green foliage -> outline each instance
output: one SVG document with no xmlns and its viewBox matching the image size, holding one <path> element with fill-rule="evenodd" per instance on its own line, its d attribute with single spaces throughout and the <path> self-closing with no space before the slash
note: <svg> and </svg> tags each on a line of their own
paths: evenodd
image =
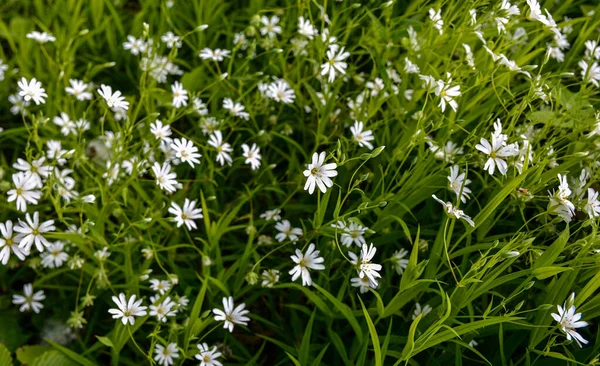
<svg viewBox="0 0 600 366">
<path fill-rule="evenodd" d="M 246 1 L 126 0 L 6 0 L 0 4 L 0 205 L 0 223 L 27 221 L 10 196 L 18 158 L 29 162 L 43 157 L 50 170 L 44 180 L 37 205 L 29 201 L 26 211 L 52 221 L 57 228 L 43 237 L 63 244 L 68 258 L 59 265 L 47 265 L 50 248 L 41 254 L 35 244 L 23 261 L 2 240 L 0 250 L 8 251 L 10 259 L 0 266 L 0 366 L 18 363 L 35 366 L 160 364 L 154 357 L 164 345 L 177 344 L 176 365 L 196 363 L 203 344 L 219 353 L 221 363 L 244 365 L 595 365 L 600 351 L 597 324 L 600 317 L 600 247 L 597 218 L 587 190 L 600 191 L 598 87 L 600 50 L 585 42 L 599 40 L 600 8 L 595 1 L 544 1 L 556 24 L 544 25 L 525 1 L 512 0 L 520 14 L 509 14 L 500 1 L 414 1 L 252 0 Z M 173 148 L 150 131 L 159 120 L 176 139 L 186 138 L 198 149 L 200 164 L 176 163 Z M 304 189 L 315 152 L 336 165 L 332 186 L 311 194 Z M 580 348 L 550 314 L 558 312 L 557 305 L 576 308 L 589 325 L 575 329 L 589 343 Z M 508 165 L 506 172 L 487 172 L 488 155 L 476 147 L 493 134 L 516 152 L 501 157 Z M 23 113 L 13 101 L 21 78 L 40 80 L 48 96 L 40 106 L 31 101 Z M 127 325 L 109 313 L 118 294 L 135 295 L 148 309 Z M 303 275 L 292 282 L 293 257 L 306 252 L 313 243 L 325 269 L 310 269 L 311 286 L 303 285 Z M 229 296 L 248 311 L 248 325 L 236 322 L 232 333 L 214 315 Z M 26 283 L 45 294 L 40 312 L 20 311 L 12 295 L 22 295 Z M 176 223 L 169 209 L 189 198 L 202 212 L 191 227 Z M 320 71 L 329 64 L 328 50 L 338 54 L 345 47 L 347 70 L 330 81 Z M 158 186 L 153 163 L 169 165 L 181 186 L 170 193 Z M 96 91 L 103 84 L 121 92 L 129 104 L 128 111 L 114 111 Z M 272 209 L 303 234 L 276 239 L 281 232 L 265 214 Z M 283 104 L 264 90 L 284 79 L 295 100 Z M 91 100 L 79 101 L 66 90 L 73 78 L 90 84 Z M 262 166 L 253 170 L 242 154 L 242 144 L 259 146 Z M 217 156 L 228 149 L 209 142 L 217 129 L 231 148 L 231 163 L 219 163 Z M 164 323 L 149 311 L 165 299 L 177 302 Z M 187 106 L 176 107 L 172 86 L 178 80 L 187 92 Z M 198 57 L 205 48 L 231 51 L 219 62 Z M 261 18 L 276 16 L 282 31 L 270 38 Z M 448 178 L 452 166 L 472 182 L 452 188 Z M 244 106 L 248 119 L 224 109 L 225 98 Z M 36 30 L 51 33 L 57 40 L 40 44 L 27 35 Z M 361 264 L 382 264 L 374 287 Z M 300 15 L 316 27 L 312 37 L 298 33 Z M 124 47 L 130 34 L 143 45 L 137 55 Z M 361 253 L 361 239 L 377 248 L 371 260 Z M 375 139 L 352 135 L 359 120 Z M 170 31 L 182 45 L 171 48 L 160 38 Z M 558 214 L 568 200 L 575 208 L 567 221 Z M 69 115 L 73 126 L 60 126 L 61 112 Z M 50 153 L 48 143 L 61 142 L 59 153 Z M 568 176 L 569 194 L 564 190 L 558 178 Z M 430 19 L 440 8 L 443 26 Z M 89 122 L 89 129 L 73 123 L 81 118 Z"/>
</svg>

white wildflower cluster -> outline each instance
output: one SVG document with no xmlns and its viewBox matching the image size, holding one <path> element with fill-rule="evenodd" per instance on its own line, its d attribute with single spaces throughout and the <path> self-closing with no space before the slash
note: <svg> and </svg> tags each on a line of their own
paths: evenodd
<svg viewBox="0 0 600 366">
<path fill-rule="evenodd" d="M 206 366 L 229 364 L 361 364 L 367 360 L 432 364 L 454 364 L 463 354 L 488 360 L 500 359 L 495 349 L 498 334 L 509 337 L 511 362 L 550 357 L 578 364 L 593 363 L 591 343 L 599 283 L 600 151 L 600 41 L 592 3 L 521 1 L 416 3 L 331 1 L 238 3 L 177 1 L 44 2 L 23 0 L 21 5 L 4 7 L 11 24 L 0 28 L 5 45 L 0 60 L 0 93 L 6 113 L 0 119 L 0 334 L 0 358 L 16 349 L 19 362 L 35 365 L 54 363 L 111 364 L 145 362 L 166 366 L 191 363 Z M 438 332 L 443 325 L 448 339 L 434 344 L 420 339 Z M 28 355 L 24 344 L 44 340 L 51 345 L 34 345 L 41 355 Z M 414 335 L 417 347 L 395 351 Z M 573 339 L 582 353 L 564 351 Z M 525 342 L 515 335 L 530 332 Z M 386 347 L 377 347 L 375 333 Z"/>
</svg>

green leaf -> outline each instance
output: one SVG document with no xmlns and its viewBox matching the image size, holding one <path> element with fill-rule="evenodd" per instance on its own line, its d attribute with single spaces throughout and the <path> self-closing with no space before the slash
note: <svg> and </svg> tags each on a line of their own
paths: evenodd
<svg viewBox="0 0 600 366">
<path fill-rule="evenodd" d="M 408 264 L 404 273 L 401 278 L 400 285 L 400 291 L 405 290 L 413 281 L 417 279 L 419 274 L 417 268 L 418 256 L 419 248 L 418 241 L 419 233 L 418 231 L 417 238 L 413 243 L 413 246 L 409 260 Z M 418 229 L 420 231 L 420 225 Z"/>
<path fill-rule="evenodd" d="M 429 280 L 418 280 L 413 282 L 413 285 L 402 291 L 399 291 L 386 306 L 383 311 L 382 317 L 387 317 L 393 315 L 409 302 L 415 299 L 418 294 L 424 291 L 429 287 L 430 283 L 435 281 Z"/>
<path fill-rule="evenodd" d="M 375 366 L 382 366 L 382 360 L 380 344 L 377 332 L 375 327 L 362 300 L 359 295 L 359 300 L 361 304 L 363 311 L 369 330 L 370 336 L 373 346 L 375 357 Z"/>
<path fill-rule="evenodd" d="M 280 348 L 284 350 L 286 353 L 291 354 L 296 352 L 296 350 L 288 345 L 278 340 L 274 339 L 270 337 L 259 334 L 256 335 L 276 345 Z"/>
<path fill-rule="evenodd" d="M 309 289 L 303 286 L 293 283 L 289 283 L 285 284 L 281 284 L 272 287 L 275 288 L 290 288 L 298 290 L 303 292 L 322 312 L 329 317 L 333 317 L 333 315 L 327 304 L 316 294 Z"/>
<path fill-rule="evenodd" d="M 110 348 L 114 348 L 114 344 L 112 342 L 110 338 L 103 336 L 96 336 L 96 337 L 101 343 Z"/>
<path fill-rule="evenodd" d="M 37 358 L 35 360 L 30 366 L 78 366 L 79 364 L 75 362 L 65 355 L 60 352 L 56 350 L 53 350 L 46 352 Z"/>
<path fill-rule="evenodd" d="M 504 200 L 509 195 L 517 189 L 530 171 L 534 171 L 538 168 L 532 168 L 528 171 L 526 171 L 514 178 L 503 187 L 487 204 L 473 219 L 475 223 L 475 227 L 468 226 L 467 232 L 470 233 L 482 225 L 485 220 L 489 217 Z M 482 238 L 486 235 L 488 230 L 481 230 L 477 232 L 478 239 Z"/>
<path fill-rule="evenodd" d="M 41 345 L 27 345 L 17 349 L 16 353 L 16 357 L 19 362 L 24 365 L 28 365 L 32 363 L 35 359 L 51 349 L 49 346 Z M 0 365 L 4 365 L 1 361 Z"/>
<path fill-rule="evenodd" d="M 321 364 L 321 360 L 322 360 L 330 344 L 331 343 L 329 343 L 325 345 L 325 346 L 317 356 L 313 362 L 312 365 L 314 366 L 318 366 Z"/>
<path fill-rule="evenodd" d="M 13 364 L 13 360 L 10 352 L 4 345 L 0 343 L 0 365 L 11 365 Z"/>
<path fill-rule="evenodd" d="M 532 267 L 534 269 L 551 265 L 558 257 L 562 252 L 569 238 L 569 229 L 568 224 L 567 226 L 558 238 L 554 241 L 552 245 L 546 249 L 542 255 L 535 261 Z"/>
<path fill-rule="evenodd" d="M 316 284 L 313 284 L 313 288 L 314 287 L 325 296 L 328 300 L 332 302 L 334 306 L 338 309 L 350 324 L 359 339 L 362 339 L 363 335 L 362 330 L 356 318 L 353 314 L 349 306 L 343 303 L 326 290 Z"/>
<path fill-rule="evenodd" d="M 304 332 L 298 357 L 301 365 L 307 365 L 309 360 L 310 354 L 310 344 L 312 329 L 316 311 L 313 311 Z"/>
<path fill-rule="evenodd" d="M 504 316 L 502 317 L 491 317 L 487 319 L 475 321 L 452 328 L 438 333 L 434 336 L 422 342 L 417 341 L 415 349 L 412 354 L 413 358 L 417 354 L 426 350 L 439 344 L 461 336 L 461 335 L 469 333 L 485 327 L 501 323 L 515 323 L 523 318 L 516 317 Z"/>
<path fill-rule="evenodd" d="M 193 334 L 193 330 L 196 322 L 197 322 L 203 303 L 206 294 L 207 288 L 207 282 L 209 282 L 205 280 L 202 282 L 202 286 L 197 296 L 191 311 L 189 321 L 188 319 L 188 324 L 185 330 L 185 340 L 186 350 L 189 345 L 192 337 L 194 337 L 198 334 Z"/>
<path fill-rule="evenodd" d="M 96 366 L 97 364 L 75 352 L 65 347 L 51 341 L 45 338 L 45 341 L 58 350 L 62 354 L 67 357 L 71 360 L 75 361 L 77 364 L 85 366 Z"/>
<path fill-rule="evenodd" d="M 327 334 L 329 338 L 332 342 L 337 351 L 345 365 L 348 366 L 353 364 L 349 359 L 348 357 L 346 348 L 340 336 L 331 329 L 327 329 Z"/>
<path fill-rule="evenodd" d="M 569 363 L 575 363 L 581 365 L 585 365 L 584 363 L 578 362 L 577 361 L 557 352 L 545 352 L 533 349 L 532 350 L 532 351 L 540 355 L 554 358 L 566 361 Z"/>
<path fill-rule="evenodd" d="M 545 267 L 540 267 L 533 270 L 532 273 L 537 279 L 542 280 L 555 275 L 562 272 L 567 271 L 571 271 L 574 269 L 572 268 L 556 266 L 547 266 Z"/>
<path fill-rule="evenodd" d="M 390 318 L 390 321 L 384 342 L 382 348 L 382 364 L 385 364 L 385 359 L 388 352 L 388 348 L 391 338 L 391 334 L 393 326 L 393 318 Z"/>
<path fill-rule="evenodd" d="M 294 356 L 287 352 L 286 353 L 287 355 L 291 360 L 294 364 L 296 366 L 302 366 L 302 365 Z"/>
<path fill-rule="evenodd" d="M 0 315 L 0 344 L 2 344 L 10 351 L 14 351 L 20 346 L 26 343 L 29 337 L 28 333 L 24 331 L 19 324 L 16 317 L 11 314 L 7 312 Z"/>
<path fill-rule="evenodd" d="M 584 303 L 587 298 L 591 296 L 600 286 L 600 270 L 591 280 L 587 281 L 585 286 L 577 295 L 575 300 L 575 304 L 577 307 Z"/>
<path fill-rule="evenodd" d="M 407 342 L 402 352 L 402 356 L 404 360 L 408 360 L 414 349 L 415 341 L 415 334 L 418 325 L 423 315 L 421 312 L 415 319 L 410 326 L 408 335 Z"/>
</svg>

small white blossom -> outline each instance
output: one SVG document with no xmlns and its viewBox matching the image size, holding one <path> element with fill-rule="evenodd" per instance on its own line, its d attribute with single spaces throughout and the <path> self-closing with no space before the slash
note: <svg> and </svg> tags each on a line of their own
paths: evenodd
<svg viewBox="0 0 600 366">
<path fill-rule="evenodd" d="M 318 186 L 322 193 L 326 193 L 327 188 L 333 187 L 333 182 L 330 178 L 337 176 L 336 163 L 324 164 L 326 153 L 322 152 L 319 154 L 315 152 L 312 157 L 312 162 L 308 164 L 307 168 L 303 173 L 307 180 L 303 190 L 308 190 L 309 194 L 313 194 L 316 186 Z"/>
<path fill-rule="evenodd" d="M 312 286 L 312 281 L 309 269 L 318 270 L 324 270 L 325 266 L 322 264 L 325 258 L 319 257 L 320 251 L 316 249 L 315 245 L 312 242 L 304 254 L 298 249 L 296 249 L 295 254 L 291 256 L 292 259 L 297 265 L 288 273 L 292 275 L 292 282 L 302 276 L 302 286 Z"/>
<path fill-rule="evenodd" d="M 36 105 L 45 104 L 45 100 L 48 96 L 45 92 L 45 90 L 42 86 L 41 82 L 37 81 L 37 79 L 33 78 L 29 81 L 23 76 L 18 83 L 19 90 L 20 88 L 19 95 L 27 102 L 33 100 Z"/>
<path fill-rule="evenodd" d="M 146 312 L 147 306 L 141 306 L 142 302 L 142 298 L 136 301 L 136 295 L 132 295 L 128 300 L 124 293 L 120 293 L 118 297 L 116 296 L 112 296 L 113 301 L 117 306 L 117 308 L 112 308 L 107 311 L 112 315 L 112 319 L 121 319 L 123 325 L 127 325 L 127 323 L 134 325 L 135 321 L 135 317 L 144 316 L 148 313 Z"/>
<path fill-rule="evenodd" d="M 247 325 L 250 319 L 244 315 L 249 314 L 249 310 L 245 310 L 245 304 L 243 303 L 234 308 L 233 296 L 232 298 L 231 296 L 227 298 L 225 296 L 222 300 L 223 306 L 223 310 L 216 308 L 211 311 L 215 314 L 214 319 L 216 322 L 223 321 L 224 323 L 224 328 L 232 332 L 235 324 Z"/>
<path fill-rule="evenodd" d="M 41 290 L 33 293 L 33 289 L 32 284 L 25 284 L 23 288 L 24 295 L 13 295 L 12 303 L 16 305 L 21 305 L 18 310 L 21 312 L 29 311 L 31 310 L 38 314 L 44 306 L 41 302 L 45 299 L 44 291 Z"/>
</svg>

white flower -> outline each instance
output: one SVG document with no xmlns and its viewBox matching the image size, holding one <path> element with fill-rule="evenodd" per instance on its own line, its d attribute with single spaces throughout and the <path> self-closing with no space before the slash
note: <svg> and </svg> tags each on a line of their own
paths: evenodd
<svg viewBox="0 0 600 366">
<path fill-rule="evenodd" d="M 232 161 L 231 155 L 229 153 L 233 151 L 230 144 L 226 142 L 223 142 L 223 137 L 221 131 L 217 130 L 212 133 L 209 138 L 208 144 L 213 147 L 217 150 L 217 154 L 216 161 L 220 163 L 222 167 L 227 161 L 227 164 L 231 165 Z"/>
<path fill-rule="evenodd" d="M 169 137 L 173 134 L 171 130 L 170 125 L 163 125 L 162 121 L 157 119 L 156 121 L 150 124 L 150 130 L 152 134 L 157 138 L 155 139 L 161 140 L 161 142 L 169 143 L 173 140 Z"/>
<path fill-rule="evenodd" d="M 585 55 L 588 59 L 592 57 L 596 59 L 600 59 L 600 48 L 597 40 L 589 40 L 585 42 L 586 51 L 585 49 Z"/>
<path fill-rule="evenodd" d="M 188 97 L 188 91 L 184 89 L 183 90 L 183 86 L 179 81 L 175 81 L 173 85 L 171 87 L 173 95 L 173 97 L 172 104 L 174 108 L 179 108 L 187 105 Z"/>
<path fill-rule="evenodd" d="M 302 15 L 298 19 L 298 33 L 310 39 L 311 40 L 316 36 L 318 35 L 318 31 L 310 21 L 309 19 L 305 19 Z"/>
<path fill-rule="evenodd" d="M 351 132 L 353 136 L 353 140 L 357 142 L 359 146 L 366 147 L 371 150 L 373 149 L 373 145 L 369 142 L 374 140 L 373 131 L 369 130 L 364 131 L 364 126 L 363 122 L 355 121 L 354 125 L 350 127 Z"/>
<path fill-rule="evenodd" d="M 150 282 L 150 288 L 162 296 L 163 295 L 172 287 L 172 283 L 171 282 L 167 280 L 151 279 Z M 154 300 L 151 301 L 154 302 Z"/>
<path fill-rule="evenodd" d="M 182 44 L 180 40 L 180 37 L 176 36 L 171 31 L 167 32 L 161 37 L 161 41 L 167 45 L 167 48 L 172 48 L 174 47 L 181 48 Z"/>
<path fill-rule="evenodd" d="M 360 246 L 367 244 L 364 238 L 364 235 L 368 229 L 368 227 L 364 227 L 356 223 L 352 222 L 348 225 L 343 228 L 344 231 L 341 236 L 341 241 L 343 245 L 349 247 L 353 244 Z"/>
<path fill-rule="evenodd" d="M 13 94 L 8 97 L 9 102 L 13 105 L 10 109 L 11 113 L 15 115 L 20 114 L 26 115 L 28 113 L 27 112 L 26 108 L 30 106 L 30 102 L 29 101 L 25 101 L 21 95 L 19 94 Z"/>
<path fill-rule="evenodd" d="M 554 192 L 549 192 L 550 198 L 548 206 L 548 211 L 553 214 L 555 214 L 562 218 L 566 222 L 570 222 L 572 217 L 575 215 L 575 205 L 568 199 L 571 195 L 572 191 L 570 190 L 566 175 L 564 176 L 558 173 L 559 185 L 558 191 Z"/>
<path fill-rule="evenodd" d="M 223 103 L 223 108 L 229 111 L 231 115 L 242 118 L 242 119 L 247 120 L 249 119 L 249 113 L 245 112 L 245 108 L 242 104 L 238 103 L 234 103 L 230 98 L 224 98 Z"/>
<path fill-rule="evenodd" d="M 408 73 L 419 73 L 420 71 L 419 67 L 411 61 L 410 60 L 408 57 L 405 57 L 405 62 L 404 71 Z"/>
<path fill-rule="evenodd" d="M 110 257 L 111 253 L 112 252 L 108 252 L 108 247 L 104 246 L 102 250 L 97 250 L 94 254 L 94 256 L 98 261 L 103 262 Z"/>
<path fill-rule="evenodd" d="M 231 296 L 227 298 L 225 296 L 222 300 L 223 306 L 223 310 L 215 308 L 211 311 L 215 314 L 214 319 L 216 321 L 224 321 L 224 328 L 232 332 L 235 324 L 247 325 L 250 319 L 244 315 L 249 314 L 249 310 L 245 310 L 245 304 L 243 303 L 234 308 L 233 296 L 232 298 Z"/>
<path fill-rule="evenodd" d="M 558 322 L 561 330 L 565 333 L 567 340 L 571 341 L 574 338 L 580 348 L 583 344 L 588 344 L 588 341 L 583 338 L 575 329 L 588 326 L 588 322 L 581 321 L 582 313 L 576 313 L 576 307 L 573 305 L 575 294 L 573 293 L 569 302 L 571 305 L 567 308 L 567 302 L 564 303 L 563 307 L 557 305 L 558 314 L 554 313 L 551 314 L 554 320 Z"/>
<path fill-rule="evenodd" d="M 503 137 L 492 134 L 492 140 L 491 144 L 484 138 L 480 138 L 480 143 L 475 146 L 476 149 L 489 156 L 489 157 L 484 166 L 484 170 L 487 170 L 490 175 L 493 175 L 495 170 L 496 166 L 502 175 L 505 175 L 507 171 L 507 162 L 502 158 L 518 155 L 519 152 L 517 147 L 513 144 L 506 145 L 506 141 Z"/>
<path fill-rule="evenodd" d="M 465 58 L 468 66 L 472 68 L 473 69 L 475 69 L 474 58 L 473 53 L 470 46 L 467 44 L 462 44 L 462 45 L 465 50 Z"/>
<path fill-rule="evenodd" d="M 472 226 L 472 227 L 476 226 L 472 219 L 461 210 L 456 208 L 449 202 L 445 202 L 441 200 L 434 195 L 431 196 L 437 201 L 444 206 L 447 215 L 452 218 L 458 219 L 462 219 Z"/>
<path fill-rule="evenodd" d="M 322 193 L 326 193 L 327 188 L 333 187 L 333 182 L 330 178 L 337 176 L 336 163 L 323 164 L 326 157 L 326 153 L 322 152 L 319 154 L 315 152 L 312 158 L 312 163 L 308 164 L 307 168 L 303 173 L 307 180 L 303 190 L 308 190 L 309 194 L 313 194 L 316 186 L 318 186 Z"/>
<path fill-rule="evenodd" d="M 312 242 L 304 254 L 298 249 L 296 249 L 295 254 L 290 257 L 297 265 L 288 273 L 292 275 L 292 282 L 302 276 L 302 286 L 312 286 L 312 280 L 310 274 L 309 269 L 320 270 L 324 270 L 325 266 L 322 264 L 325 258 L 319 257 L 320 251 L 316 249 L 315 245 Z"/>
<path fill-rule="evenodd" d="M 22 172 L 19 172 L 12 175 L 12 179 L 15 187 L 7 192 L 8 197 L 6 201 L 11 202 L 16 200 L 16 209 L 22 212 L 27 212 L 27 203 L 37 205 L 42 193 L 36 189 L 38 185 L 34 177 L 30 174 Z"/>
<path fill-rule="evenodd" d="M 197 226 L 194 220 L 198 219 L 203 217 L 201 208 L 195 208 L 197 200 L 191 201 L 185 197 L 183 209 L 175 202 L 171 202 L 171 206 L 168 210 L 168 212 L 174 215 L 174 220 L 177 224 L 177 227 L 181 227 L 184 223 L 188 230 L 196 229 Z"/>
<path fill-rule="evenodd" d="M 400 249 L 399 251 L 396 251 L 390 259 L 393 264 L 396 271 L 399 275 L 402 275 L 404 271 L 407 267 L 409 262 L 409 260 L 404 258 L 408 255 L 408 251 L 404 249 Z"/>
<path fill-rule="evenodd" d="M 65 136 L 69 136 L 69 134 L 77 135 L 77 127 L 74 121 L 72 121 L 68 115 L 67 113 L 61 112 L 60 116 L 57 116 L 53 118 L 53 123 L 60 127 L 61 127 L 61 133 Z"/>
<path fill-rule="evenodd" d="M 505 32 L 506 28 L 505 27 L 506 25 L 509 21 L 509 19 L 505 17 L 495 17 L 494 19 L 496 23 L 497 29 L 499 34 Z"/>
<path fill-rule="evenodd" d="M 51 34 L 44 32 L 32 31 L 26 35 L 26 38 L 32 39 L 42 44 L 49 42 L 53 42 L 57 39 Z"/>
<path fill-rule="evenodd" d="M 463 148 L 459 147 L 455 142 L 451 141 L 447 141 L 445 145 L 441 147 L 437 146 L 434 142 L 428 140 L 429 150 L 433 152 L 436 159 L 443 160 L 447 162 L 453 161 L 455 156 L 458 155 L 463 154 Z"/>
<path fill-rule="evenodd" d="M 264 270 L 261 275 L 262 279 L 261 285 L 264 287 L 270 288 L 275 284 L 279 282 L 280 272 L 279 270 L 271 269 L 267 270 Z"/>
<path fill-rule="evenodd" d="M 584 210 L 588 215 L 590 219 L 600 216 L 600 202 L 598 199 L 598 193 L 592 188 L 588 188 L 587 200 L 585 202 L 584 206 Z"/>
<path fill-rule="evenodd" d="M 507 13 L 509 16 L 520 15 L 520 11 L 519 9 L 516 5 L 512 5 L 508 0 L 502 0 L 501 6 L 500 9 Z"/>
<path fill-rule="evenodd" d="M 40 159 L 34 160 L 30 163 L 24 160 L 25 159 L 18 158 L 16 163 L 13 164 L 13 167 L 18 170 L 20 170 L 30 176 L 30 179 L 34 180 L 37 188 L 43 188 L 43 179 L 47 178 L 51 170 L 49 166 L 44 166 L 45 157 L 41 157 Z"/>
<path fill-rule="evenodd" d="M 124 293 L 120 293 L 119 297 L 115 296 L 112 296 L 112 301 L 116 304 L 118 308 L 112 308 L 107 311 L 112 315 L 112 319 L 121 319 L 123 325 L 127 325 L 128 321 L 133 326 L 135 322 L 135 317 L 140 316 L 144 316 L 148 313 L 146 312 L 147 306 L 141 306 L 142 302 L 142 298 L 136 301 L 136 295 L 132 295 L 128 300 Z"/>
<path fill-rule="evenodd" d="M 242 144 L 241 146 L 243 150 L 243 155 L 246 159 L 244 164 L 250 164 L 252 170 L 256 170 L 256 169 L 260 168 L 262 156 L 260 154 L 260 148 L 257 147 L 256 144 L 252 144 L 252 147 L 250 147 L 246 144 Z"/>
<path fill-rule="evenodd" d="M 202 49 L 199 55 L 204 60 L 208 59 L 219 62 L 223 61 L 224 57 L 230 57 L 230 51 L 228 50 L 215 49 L 214 52 L 212 49 L 208 48 L 203 48 L 205 49 Z"/>
<path fill-rule="evenodd" d="M 162 322 L 166 322 L 168 317 L 176 316 L 176 312 L 173 308 L 175 307 L 176 303 L 172 301 L 170 297 L 166 297 L 160 304 L 156 305 L 150 305 L 150 309 L 149 316 L 156 316 L 158 321 Z"/>
<path fill-rule="evenodd" d="M 41 303 L 45 298 L 44 291 L 41 290 L 34 293 L 33 292 L 32 284 L 25 284 L 23 288 L 24 296 L 20 295 L 13 295 L 12 303 L 16 305 L 21 305 L 18 311 L 22 312 L 31 310 L 35 312 L 35 313 L 39 313 L 43 306 Z"/>
<path fill-rule="evenodd" d="M 372 81 L 370 81 L 365 84 L 366 87 L 371 90 L 370 92 L 371 96 L 377 96 L 385 87 L 385 85 L 382 79 L 378 77 L 377 77 Z M 388 94 L 384 93 L 384 96 Z"/>
<path fill-rule="evenodd" d="M 33 78 L 29 81 L 23 76 L 18 83 L 19 90 L 20 88 L 19 95 L 27 102 L 33 100 L 36 105 L 43 104 L 45 103 L 45 99 L 49 96 L 45 92 L 45 90 L 42 86 L 41 82 L 37 81 L 37 79 Z"/>
<path fill-rule="evenodd" d="M 176 343 L 169 343 L 166 347 L 160 344 L 156 344 L 155 349 L 155 354 L 154 359 L 159 365 L 164 366 L 169 366 L 173 364 L 175 359 L 179 358 L 179 350 Z"/>
<path fill-rule="evenodd" d="M 64 252 L 64 243 L 58 241 L 48 246 L 47 251 L 42 253 L 42 259 L 41 263 L 43 267 L 48 268 L 58 268 L 62 266 L 64 262 L 68 260 L 68 254 Z"/>
<path fill-rule="evenodd" d="M 208 109 L 205 103 L 203 103 L 202 99 L 195 97 L 192 100 L 192 107 L 195 113 L 196 113 L 201 116 L 204 116 L 208 114 Z"/>
<path fill-rule="evenodd" d="M 133 55 L 137 55 L 141 53 L 145 53 L 148 49 L 148 45 L 142 40 L 144 39 L 138 39 L 131 35 L 127 35 L 127 42 L 123 42 L 123 48 L 126 50 L 130 50 L 130 51 Z"/>
<path fill-rule="evenodd" d="M 521 67 L 518 66 L 514 60 L 509 60 L 504 54 L 500 54 L 497 60 L 499 65 L 503 65 L 507 67 L 512 71 L 516 71 L 525 75 L 529 78 L 531 78 L 531 76 L 529 72 L 525 71 L 523 71 Z"/>
<path fill-rule="evenodd" d="M 75 96 L 78 101 L 91 100 L 93 95 L 88 91 L 89 85 L 84 82 L 80 80 L 74 79 L 69 79 L 70 87 L 66 87 L 65 90 L 68 94 Z"/>
<path fill-rule="evenodd" d="M 418 38 L 417 32 L 414 29 L 412 25 L 410 25 L 407 31 L 409 36 L 411 47 L 414 52 L 416 52 L 420 51 L 420 42 Z"/>
<path fill-rule="evenodd" d="M 264 26 L 260 28 L 260 32 L 263 36 L 267 34 L 269 38 L 275 38 L 277 34 L 281 34 L 282 28 L 278 25 L 279 21 L 279 17 L 275 15 L 270 18 L 263 16 L 260 18 L 261 22 Z"/>
<path fill-rule="evenodd" d="M 54 220 L 49 220 L 39 224 L 39 213 L 34 211 L 33 218 L 31 217 L 29 213 L 26 213 L 26 222 L 24 222 L 19 219 L 19 225 L 14 227 L 14 231 L 18 232 L 23 236 L 18 246 L 25 252 L 30 252 L 31 247 L 35 243 L 36 247 L 39 252 L 43 252 L 45 248 L 43 247 L 49 247 L 51 243 L 43 237 L 44 233 L 55 231 Z"/>
<path fill-rule="evenodd" d="M 372 263 L 372 259 L 376 253 L 376 249 L 372 243 L 367 247 L 366 243 L 362 245 L 361 253 L 360 262 L 356 263 L 358 266 L 357 270 L 358 274 L 361 279 L 367 277 L 371 283 L 371 287 L 376 288 L 378 285 L 377 278 L 381 278 L 379 272 L 382 268 L 381 264 Z"/>
<path fill-rule="evenodd" d="M 264 213 L 260 215 L 260 218 L 264 218 L 267 221 L 277 221 L 281 220 L 281 215 L 280 217 L 281 210 L 276 208 L 277 209 L 268 210 L 264 212 Z"/>
<path fill-rule="evenodd" d="M 217 351 L 217 347 L 215 345 L 211 350 L 207 343 L 197 344 L 197 348 L 199 349 L 200 353 L 193 356 L 200 361 L 199 366 L 222 366 L 222 363 L 216 360 L 223 354 Z"/>
<path fill-rule="evenodd" d="M 273 82 L 268 85 L 266 93 L 266 96 L 278 102 L 282 102 L 286 104 L 290 104 L 294 102 L 295 96 L 295 92 L 290 86 L 287 81 L 281 79 Z"/>
<path fill-rule="evenodd" d="M 9 66 L 3 63 L 5 62 L 1 59 L 0 60 L 0 81 L 3 81 L 5 77 L 5 71 L 8 70 Z"/>
<path fill-rule="evenodd" d="M 10 257 L 11 250 L 21 261 L 25 260 L 26 256 L 30 253 L 21 249 L 19 245 L 21 238 L 21 234 L 16 234 L 13 230 L 13 225 L 12 221 L 8 220 L 4 223 L 0 223 L 0 261 L 3 265 L 7 264 Z"/>
<path fill-rule="evenodd" d="M 351 278 L 350 282 L 353 287 L 358 287 L 361 294 L 362 293 L 366 293 L 368 292 L 370 288 L 375 288 L 369 278 L 365 276 L 365 277 L 362 278 L 358 277 Z"/>
<path fill-rule="evenodd" d="M 161 189 L 171 193 L 176 191 L 178 183 L 176 180 L 177 176 L 175 172 L 171 172 L 171 165 L 166 162 L 161 165 L 156 161 L 152 167 L 152 170 L 156 179 L 156 183 Z"/>
<path fill-rule="evenodd" d="M 334 81 L 338 72 L 343 75 L 346 73 L 347 63 L 343 61 L 350 56 L 350 52 L 344 52 L 344 46 L 338 53 L 339 46 L 335 44 L 331 44 L 326 54 L 328 59 L 327 62 L 321 65 L 321 75 L 328 75 L 328 80 L 330 83 Z"/>
<path fill-rule="evenodd" d="M 423 314 L 423 318 L 425 316 L 432 311 L 432 307 L 431 306 L 426 304 L 424 307 L 421 307 L 420 303 L 417 302 L 415 305 L 415 309 L 413 313 L 412 318 L 414 320 L 421 314 Z"/>
<path fill-rule="evenodd" d="M 584 60 L 580 60 L 578 64 L 581 69 L 582 69 L 581 74 L 585 82 L 590 82 L 597 87 L 599 86 L 600 76 L 600 67 L 596 61 L 590 64 Z"/>
<path fill-rule="evenodd" d="M 442 80 L 437 80 L 437 86 L 435 90 L 435 94 L 440 97 L 440 103 L 441 111 L 444 112 L 446 107 L 446 103 L 456 112 L 458 105 L 454 98 L 461 95 L 459 85 L 450 86 L 452 79 L 449 79 L 446 83 Z"/>
<path fill-rule="evenodd" d="M 109 108 L 120 108 L 124 110 L 128 110 L 129 104 L 117 89 L 113 94 L 111 86 L 106 86 L 108 85 L 101 84 L 101 88 L 97 90 L 98 94 L 103 97 L 107 104 Z"/>
<path fill-rule="evenodd" d="M 183 162 L 187 162 L 193 169 L 194 164 L 200 164 L 200 161 L 198 160 L 202 155 L 197 152 L 198 148 L 194 146 L 194 142 L 188 141 L 185 137 L 180 139 L 176 139 L 169 145 L 175 152 L 176 157 L 180 159 L 182 163 Z"/>
<path fill-rule="evenodd" d="M 428 75 L 419 75 L 419 77 L 423 82 L 422 87 L 426 89 L 428 93 L 434 92 L 437 90 L 438 86 L 437 80 L 432 76 Z"/>
<path fill-rule="evenodd" d="M 279 242 L 283 242 L 284 240 L 288 239 L 293 242 L 295 242 L 300 238 L 298 237 L 303 235 L 303 232 L 301 228 L 292 228 L 291 223 L 287 220 L 283 220 L 275 224 L 275 229 L 279 231 L 279 232 L 275 237 Z"/>
<path fill-rule="evenodd" d="M 464 203 L 466 203 L 466 200 L 469 199 L 470 188 L 466 187 L 472 182 L 468 179 L 465 179 L 466 173 L 464 172 L 459 174 L 459 168 L 456 164 L 450 168 L 450 174 L 447 178 L 449 182 L 449 187 L 460 199 Z"/>
<path fill-rule="evenodd" d="M 428 12 L 429 13 L 429 17 L 430 19 L 433 23 L 434 28 L 438 29 L 440 35 L 442 35 L 443 34 L 443 30 L 444 22 L 442 19 L 441 12 L 441 8 L 436 11 L 432 8 L 430 8 Z"/>
</svg>

